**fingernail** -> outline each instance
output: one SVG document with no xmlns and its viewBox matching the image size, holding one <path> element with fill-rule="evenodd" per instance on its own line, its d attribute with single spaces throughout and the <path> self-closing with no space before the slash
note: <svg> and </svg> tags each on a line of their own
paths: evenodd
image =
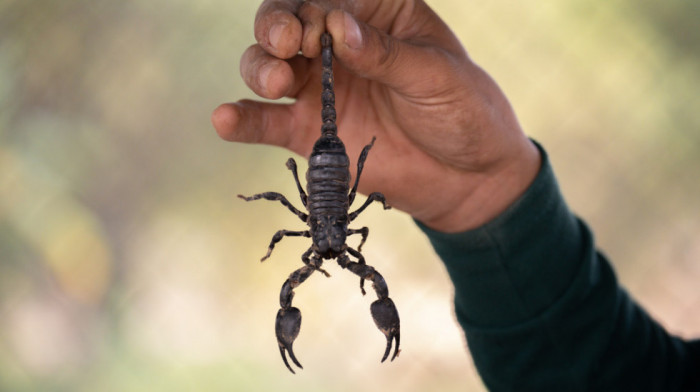
<svg viewBox="0 0 700 392">
<path fill-rule="evenodd" d="M 350 14 L 346 13 L 344 15 L 344 24 L 345 44 L 349 47 L 353 49 L 360 49 L 362 46 L 362 34 L 358 24 Z"/>
<path fill-rule="evenodd" d="M 260 69 L 260 71 L 258 77 L 258 82 L 261 87 L 266 90 L 268 89 L 269 79 L 271 73 L 275 67 L 275 65 L 270 63 L 265 65 Z"/>
<path fill-rule="evenodd" d="M 284 29 L 287 25 L 283 23 L 277 23 L 270 28 L 269 33 L 269 41 L 271 45 L 275 48 L 277 48 Z"/>
</svg>

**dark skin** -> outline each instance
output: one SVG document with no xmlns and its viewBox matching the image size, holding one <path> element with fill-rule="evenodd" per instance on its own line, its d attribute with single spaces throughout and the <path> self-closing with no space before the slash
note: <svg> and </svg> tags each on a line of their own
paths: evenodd
<svg viewBox="0 0 700 392">
<path fill-rule="evenodd" d="M 393 207 L 404 211 L 433 229 L 445 232 L 458 232 L 479 227 L 502 212 L 522 194 L 535 177 L 540 165 L 539 152 L 524 134 L 506 97 L 492 79 L 471 60 L 457 38 L 437 15 L 421 0 L 347 1 L 264 0 L 255 18 L 256 43 L 247 49 L 241 59 L 241 75 L 248 86 L 259 96 L 267 99 L 294 98 L 292 105 L 246 100 L 220 105 L 212 115 L 212 122 L 221 138 L 229 141 L 282 146 L 307 158 L 320 132 L 320 35 L 326 30 L 333 36 L 335 86 L 339 136 L 343 139 L 350 157 L 357 157 L 361 149 L 376 135 L 377 141 L 367 161 L 359 187 L 361 193 L 382 192 Z"/>
</svg>

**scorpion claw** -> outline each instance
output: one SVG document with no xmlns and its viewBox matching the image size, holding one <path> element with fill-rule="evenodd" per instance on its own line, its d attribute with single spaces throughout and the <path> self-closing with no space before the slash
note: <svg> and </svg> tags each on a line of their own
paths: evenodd
<svg viewBox="0 0 700 392">
<path fill-rule="evenodd" d="M 304 369 L 295 356 L 293 350 L 293 343 L 299 333 L 301 322 L 301 313 L 299 309 L 294 307 L 286 309 L 280 309 L 277 314 L 275 330 L 281 355 L 284 363 L 291 372 L 295 373 L 291 366 L 289 364 L 285 352 L 288 352 L 293 363 L 300 368 Z"/>
<path fill-rule="evenodd" d="M 393 341 L 395 341 L 394 355 L 391 358 L 392 362 L 397 357 L 400 352 L 399 346 L 400 342 L 400 324 L 398 312 L 392 300 L 389 297 L 377 300 L 371 304 L 371 313 L 376 325 L 387 338 L 387 344 L 385 352 L 381 360 L 382 363 L 387 359 L 390 353 Z"/>
</svg>

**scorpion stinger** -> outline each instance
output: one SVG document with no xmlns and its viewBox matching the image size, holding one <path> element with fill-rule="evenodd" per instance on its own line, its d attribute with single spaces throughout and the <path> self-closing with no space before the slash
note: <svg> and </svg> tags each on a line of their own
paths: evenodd
<svg viewBox="0 0 700 392">
<path fill-rule="evenodd" d="M 400 353 L 400 324 L 398 312 L 389 295 L 387 284 L 381 274 L 366 263 L 361 251 L 369 232 L 369 228 L 352 229 L 347 226 L 374 201 L 381 201 L 385 210 L 390 208 L 383 194 L 376 192 L 370 194 L 361 207 L 349 214 L 349 208 L 354 199 L 366 158 L 376 138 L 363 148 L 358 160 L 356 177 L 352 189 L 350 184 L 349 159 L 342 141 L 338 136 L 336 121 L 335 100 L 332 66 L 332 37 L 325 32 L 321 37 L 322 49 L 322 118 L 321 137 L 316 141 L 309 159 L 309 167 L 306 174 L 307 188 L 305 193 L 298 178 L 296 162 L 291 157 L 285 165 L 292 172 L 302 203 L 307 210 L 308 214 L 297 209 L 281 194 L 274 192 L 266 192 L 247 197 L 238 195 L 246 201 L 262 199 L 279 201 L 309 226 L 309 231 L 278 230 L 274 235 L 263 260 L 269 257 L 276 243 L 286 236 L 311 237 L 312 245 L 301 257 L 304 266 L 291 273 L 283 285 L 280 294 L 280 309 L 276 317 L 275 330 L 282 359 L 289 370 L 294 373 L 287 359 L 287 353 L 295 365 L 302 368 L 293 351 L 293 344 L 301 329 L 301 311 L 291 305 L 295 289 L 316 271 L 331 276 L 321 268 L 324 259 L 335 259 L 342 268 L 349 270 L 359 277 L 361 293 L 365 295 L 364 280 L 370 280 L 378 299 L 371 304 L 370 311 L 376 325 L 386 337 L 387 345 L 381 361 L 386 361 L 394 345 L 392 360 Z M 346 237 L 360 233 L 361 241 L 356 250 L 346 245 Z M 352 262 L 348 254 L 358 260 Z"/>
</svg>

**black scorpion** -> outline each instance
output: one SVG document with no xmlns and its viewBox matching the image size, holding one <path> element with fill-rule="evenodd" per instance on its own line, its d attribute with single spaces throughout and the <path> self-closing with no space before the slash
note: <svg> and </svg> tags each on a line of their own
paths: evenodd
<svg viewBox="0 0 700 392">
<path fill-rule="evenodd" d="M 367 156 L 376 138 L 363 148 L 357 162 L 357 174 L 352 189 L 350 189 L 349 159 L 343 143 L 337 134 L 335 100 L 333 85 L 331 36 L 325 32 L 321 37 L 322 49 L 322 134 L 315 144 L 309 159 L 309 167 L 306 174 L 308 194 L 304 192 L 298 178 L 296 161 L 291 157 L 285 165 L 292 171 L 303 204 L 308 211 L 308 215 L 294 207 L 281 193 L 265 192 L 248 197 L 237 195 L 247 201 L 262 199 L 279 201 L 309 226 L 309 230 L 300 231 L 280 230 L 275 233 L 263 261 L 269 257 L 276 243 L 286 236 L 312 237 L 312 246 L 301 256 L 304 266 L 291 273 L 282 286 L 280 297 L 281 308 L 277 313 L 275 329 L 281 356 L 288 369 L 294 373 L 287 360 L 285 350 L 297 367 L 303 368 L 295 356 L 292 347 L 300 329 L 301 313 L 299 309 L 292 306 L 293 290 L 302 283 L 315 271 L 331 276 L 321 268 L 324 259 L 336 259 L 339 265 L 359 276 L 361 293 L 365 295 L 364 280 L 370 280 L 378 297 L 370 306 L 371 314 L 377 326 L 387 339 L 387 345 L 381 363 L 389 356 L 394 339 L 395 345 L 392 361 L 399 354 L 400 332 L 400 322 L 396 307 L 389 297 L 387 284 L 381 274 L 368 265 L 360 252 L 369 232 L 368 228 L 351 229 L 347 226 L 374 201 L 381 201 L 385 209 L 390 208 L 383 194 L 376 192 L 370 194 L 363 205 L 350 214 L 349 209 L 355 198 L 360 176 Z M 346 245 L 346 236 L 361 233 L 362 239 L 356 250 Z M 356 258 L 357 262 L 351 261 L 348 254 Z"/>
</svg>

